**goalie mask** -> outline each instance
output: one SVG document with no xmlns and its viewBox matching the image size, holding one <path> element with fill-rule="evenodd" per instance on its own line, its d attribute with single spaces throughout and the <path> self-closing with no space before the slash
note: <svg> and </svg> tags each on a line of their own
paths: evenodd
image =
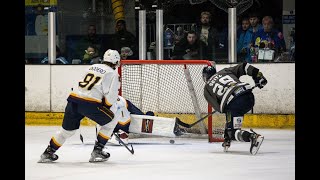
<svg viewBox="0 0 320 180">
<path fill-rule="evenodd" d="M 211 77 L 215 74 L 216 74 L 216 70 L 215 67 L 211 66 L 206 66 L 208 67 L 204 67 L 202 73 L 202 77 L 204 82 L 207 82 L 210 78 Z"/>
</svg>

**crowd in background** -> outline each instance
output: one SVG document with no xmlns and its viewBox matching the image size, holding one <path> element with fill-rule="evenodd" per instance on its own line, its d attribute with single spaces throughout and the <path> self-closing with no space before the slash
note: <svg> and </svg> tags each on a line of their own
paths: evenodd
<svg viewBox="0 0 320 180">
<path fill-rule="evenodd" d="M 284 60 L 284 54 L 290 55 L 290 61 L 294 61 L 294 47 L 287 50 L 285 40 L 281 31 L 276 28 L 274 20 L 271 16 L 263 16 L 261 21 L 257 13 L 248 13 L 250 14 L 238 17 L 238 24 L 236 32 L 237 54 L 237 61 L 242 62 L 246 61 L 251 63 L 258 62 L 275 62 Z M 227 57 L 228 37 L 228 30 L 226 26 L 220 34 L 212 20 L 211 12 L 203 11 L 199 16 L 199 23 L 194 26 L 189 30 L 186 30 L 181 27 L 177 28 L 179 34 L 175 33 L 176 30 L 167 28 L 165 31 L 170 30 L 171 36 L 164 35 L 164 45 L 170 46 L 171 51 L 170 55 L 165 57 L 165 59 L 180 60 L 211 60 L 218 61 L 222 51 Z M 70 52 L 63 54 L 58 46 L 56 48 L 56 64 L 89 64 L 100 63 L 104 52 L 108 49 L 114 49 L 118 51 L 122 59 L 135 60 L 139 59 L 139 45 L 138 40 L 135 35 L 127 30 L 125 20 L 120 20 L 116 22 L 115 31 L 109 39 L 108 46 L 105 45 L 105 41 L 96 32 L 96 26 L 93 24 L 88 27 L 86 35 L 81 37 L 75 44 L 72 49 L 72 54 L 70 49 L 65 51 Z M 40 62 L 42 64 L 48 64 L 48 57 L 44 57 Z M 294 34 L 291 34 L 292 37 L 294 41 Z M 28 63 L 27 58 L 25 63 Z M 168 41 L 170 44 L 166 44 Z"/>
</svg>

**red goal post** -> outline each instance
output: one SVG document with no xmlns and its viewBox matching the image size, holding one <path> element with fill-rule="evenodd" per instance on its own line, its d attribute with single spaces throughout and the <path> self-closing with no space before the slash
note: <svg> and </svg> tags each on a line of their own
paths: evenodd
<svg viewBox="0 0 320 180">
<path fill-rule="evenodd" d="M 202 71 L 203 67 L 212 65 L 212 62 L 205 60 L 121 60 L 118 70 L 121 80 L 121 85 L 119 94 L 131 101 L 144 112 L 149 111 L 153 111 L 157 115 L 165 117 L 177 117 L 182 121 L 189 124 L 212 112 L 212 107 L 208 104 L 203 95 L 203 89 L 205 84 L 202 79 Z M 212 116 L 206 118 L 208 119 L 190 129 L 190 132 L 195 133 L 204 134 L 208 133 L 208 142 L 221 142 L 224 140 L 221 136 L 221 127 L 217 128 L 213 127 Z"/>
</svg>

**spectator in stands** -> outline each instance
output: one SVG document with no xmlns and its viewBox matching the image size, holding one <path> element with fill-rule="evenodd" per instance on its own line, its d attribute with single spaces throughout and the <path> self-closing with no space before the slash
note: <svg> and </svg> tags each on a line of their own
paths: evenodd
<svg viewBox="0 0 320 180">
<path fill-rule="evenodd" d="M 252 61 L 250 53 L 250 47 L 252 47 L 253 43 L 253 35 L 252 31 L 249 30 L 250 25 L 249 18 L 245 17 L 242 20 L 241 26 L 237 31 L 237 58 L 238 62 L 249 62 L 251 63 Z"/>
<path fill-rule="evenodd" d="M 81 59 L 83 58 L 83 54 L 84 50 L 85 50 L 91 45 L 95 46 L 95 52 L 101 56 L 102 56 L 100 53 L 101 41 L 101 37 L 100 39 L 96 33 L 96 26 L 94 25 L 89 25 L 87 31 L 87 35 L 86 35 L 80 40 L 76 46 L 76 52 L 75 57 L 72 58 L 77 58 Z"/>
<path fill-rule="evenodd" d="M 120 57 L 121 55 L 121 60 L 127 60 L 127 58 L 133 55 L 133 54 L 132 50 L 128 47 L 122 47 L 121 50 Z"/>
<path fill-rule="evenodd" d="M 66 59 L 66 58 L 62 56 L 60 49 L 57 45 L 56 48 L 56 64 L 69 64 L 69 63 Z M 42 61 L 41 59 L 41 64 L 48 64 L 48 57 L 45 57 Z"/>
<path fill-rule="evenodd" d="M 263 29 L 263 26 L 259 23 L 259 19 L 257 13 L 253 12 L 254 13 L 250 13 L 249 16 L 250 26 L 249 30 L 254 34 L 260 29 Z"/>
<path fill-rule="evenodd" d="M 175 44 L 177 44 L 180 40 L 184 38 L 186 32 L 185 31 L 182 26 L 178 26 L 176 30 L 177 33 L 175 34 L 174 43 Z"/>
<path fill-rule="evenodd" d="M 135 37 L 132 33 L 127 30 L 126 26 L 126 22 L 123 20 L 118 20 L 116 24 L 116 31 L 113 37 L 113 49 L 116 49 L 119 53 L 121 52 L 121 48 L 126 47 L 130 49 L 133 52 L 132 55 L 127 57 L 129 59 L 138 59 L 137 44 L 136 38 Z"/>
<path fill-rule="evenodd" d="M 265 16 L 262 20 L 263 29 L 258 30 L 254 37 L 254 42 L 256 47 L 263 48 L 268 48 L 274 50 L 275 50 L 275 57 L 286 51 L 286 47 L 284 38 L 282 32 L 278 31 L 278 30 L 273 28 L 274 23 L 272 17 L 270 16 Z"/>
<path fill-rule="evenodd" d="M 197 34 L 200 40 L 206 44 L 207 48 L 206 47 L 207 52 L 205 53 L 207 53 L 206 57 L 210 59 L 208 60 L 214 60 L 216 55 L 215 54 L 217 43 L 217 29 L 213 27 L 212 22 L 211 13 L 206 11 L 205 11 L 201 13 L 200 19 L 200 23 L 197 29 Z"/>
<path fill-rule="evenodd" d="M 204 60 L 208 59 L 207 56 L 206 51 L 207 53 L 207 47 L 205 43 L 203 41 L 199 40 L 195 31 L 192 30 L 187 33 L 185 38 L 180 41 L 175 45 L 171 59 L 175 59 L 182 60 L 180 59 L 188 60 L 192 60 L 190 59 L 197 60 Z"/>
<path fill-rule="evenodd" d="M 289 47 L 290 57 L 290 61 L 295 61 L 295 29 L 294 26 L 291 30 L 289 37 L 290 37 Z"/>
<path fill-rule="evenodd" d="M 98 52 L 97 54 L 96 49 L 94 45 L 89 45 L 87 49 L 86 48 L 85 53 L 82 60 L 82 64 L 93 64 L 100 63 L 101 61 L 101 57 L 100 59 Z"/>
</svg>

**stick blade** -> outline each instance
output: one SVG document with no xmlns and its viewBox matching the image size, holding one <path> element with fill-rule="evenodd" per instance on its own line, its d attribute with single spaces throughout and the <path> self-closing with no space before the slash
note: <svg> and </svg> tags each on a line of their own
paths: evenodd
<svg viewBox="0 0 320 180">
<path fill-rule="evenodd" d="M 82 142 L 83 143 L 84 143 L 82 134 L 80 134 L 80 139 Z"/>
<path fill-rule="evenodd" d="M 191 127 L 190 124 L 185 123 L 183 122 L 178 118 L 176 118 L 176 123 L 181 126 L 183 127 L 190 128 Z"/>
</svg>

